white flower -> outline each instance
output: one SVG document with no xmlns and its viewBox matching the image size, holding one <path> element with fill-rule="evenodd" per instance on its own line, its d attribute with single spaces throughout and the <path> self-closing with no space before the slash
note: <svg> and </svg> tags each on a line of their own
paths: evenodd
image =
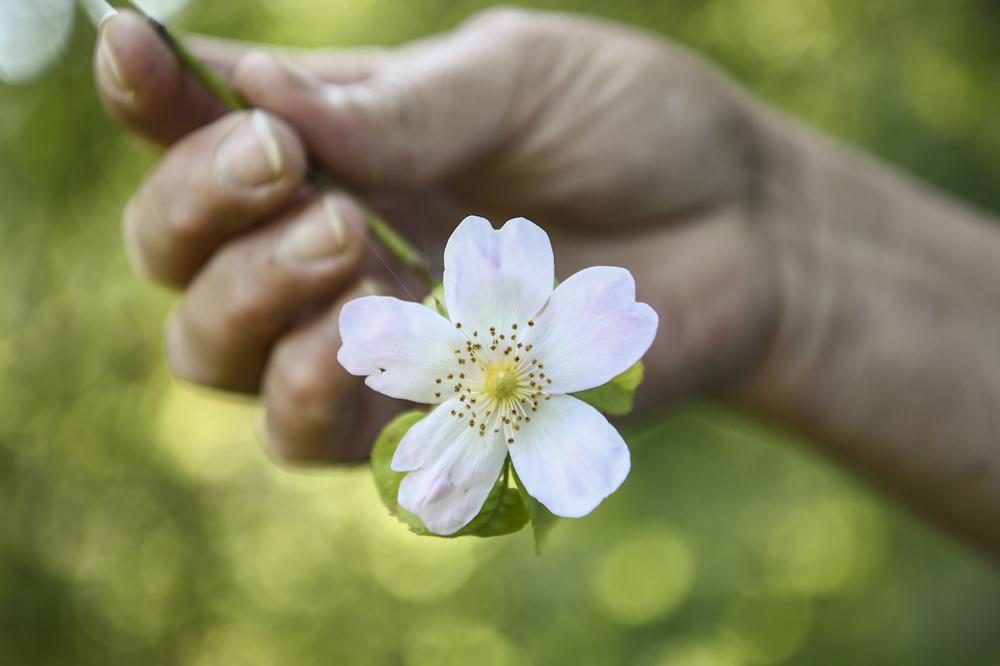
<svg viewBox="0 0 1000 666">
<path fill-rule="evenodd" d="M 62 52 L 70 35 L 74 17 L 76 0 L 0 0 L 0 80 L 12 83 L 24 82 L 39 76 Z M 142 0 L 136 3 L 152 16 L 162 20 L 181 9 L 190 0 Z M 108 7 L 104 1 L 81 0 L 88 12 L 99 18 L 102 14 L 101 7 Z"/>
<path fill-rule="evenodd" d="M 337 359 L 352 374 L 366 376 L 366 385 L 391 397 L 438 406 L 405 434 L 392 460 L 392 470 L 408 473 L 399 488 L 398 504 L 417 515 L 432 532 L 450 535 L 468 523 L 479 511 L 497 479 L 507 454 L 526 490 L 555 515 L 578 518 L 590 512 L 622 483 L 630 470 L 629 450 L 619 434 L 597 410 L 568 394 L 604 384 L 639 360 L 653 342 L 659 317 L 647 304 L 635 302 L 635 282 L 627 269 L 595 266 L 578 272 L 554 289 L 554 259 L 547 233 L 526 219 L 513 219 L 496 231 L 484 218 L 468 217 L 454 230 L 443 255 L 445 300 L 451 321 L 420 304 L 382 296 L 363 296 L 344 305 L 339 319 L 343 344 Z"/>
</svg>

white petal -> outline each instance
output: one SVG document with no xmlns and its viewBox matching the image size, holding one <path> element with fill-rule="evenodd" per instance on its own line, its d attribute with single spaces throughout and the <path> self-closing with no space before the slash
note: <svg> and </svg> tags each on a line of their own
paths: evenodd
<svg viewBox="0 0 1000 666">
<path fill-rule="evenodd" d="M 411 470 L 400 486 L 397 500 L 401 506 L 419 517 L 430 531 L 444 535 L 452 534 L 467 524 L 477 515 L 499 476 L 507 451 L 500 435 L 491 433 L 482 437 L 463 420 L 450 415 L 451 409 L 461 409 L 461 403 L 453 399 L 435 408 L 433 412 L 411 428 L 400 443 L 392 462 L 392 469 L 399 471 Z"/>
<path fill-rule="evenodd" d="M 658 315 L 649 305 L 635 302 L 635 283 L 628 270 L 611 267 L 592 267 L 576 273 L 555 289 L 545 310 L 538 316 L 530 340 L 535 349 L 533 356 L 543 363 L 552 383 L 545 388 L 549 393 L 570 393 L 602 385 L 631 366 L 645 354 L 654 339 L 658 324 Z"/>
<path fill-rule="evenodd" d="M 462 434 L 461 423 L 457 417 L 451 415 L 451 411 L 461 412 L 465 406 L 456 399 L 452 398 L 435 408 L 426 416 L 411 427 L 398 445 L 391 462 L 391 469 L 398 472 L 406 472 L 416 470 L 434 460 L 440 458 L 453 439 Z M 469 429 L 466 423 L 465 429 Z M 443 434 L 447 431 L 447 437 Z"/>
<path fill-rule="evenodd" d="M 523 218 L 511 219 L 499 230 L 495 230 L 485 218 L 469 216 L 457 227 L 448 241 L 444 255 L 444 281 L 446 305 L 452 321 L 461 322 L 467 329 L 484 331 L 492 325 L 505 330 L 513 323 L 522 323 L 531 318 L 543 307 L 552 290 L 554 279 L 554 260 L 549 237 L 540 227 Z"/>
<path fill-rule="evenodd" d="M 511 459 L 518 476 L 528 493 L 556 515 L 573 518 L 588 514 L 605 498 L 620 486 L 630 471 L 630 454 L 625 442 L 605 417 L 592 407 L 571 396 L 557 395 L 541 404 L 529 424 L 523 424 L 515 442 L 508 447 Z"/>
<path fill-rule="evenodd" d="M 434 379 L 444 377 L 456 367 L 454 349 L 464 348 L 465 340 L 448 320 L 420 304 L 383 296 L 366 296 L 351 301 L 343 306 L 339 319 L 342 346 L 338 354 L 338 361 L 351 374 L 366 376 L 366 385 L 391 397 L 429 404 L 442 402 L 434 393 L 442 390 Z"/>
<path fill-rule="evenodd" d="M 0 80 L 15 83 L 27 81 L 39 75 L 60 55 L 70 32 L 74 18 L 75 6 L 73 0 L 1 0 L 0 5 Z"/>
</svg>

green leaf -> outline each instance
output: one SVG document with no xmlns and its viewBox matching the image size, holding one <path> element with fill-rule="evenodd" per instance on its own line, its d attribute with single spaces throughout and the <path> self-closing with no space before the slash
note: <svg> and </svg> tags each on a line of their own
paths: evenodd
<svg viewBox="0 0 1000 666">
<path fill-rule="evenodd" d="M 468 525 L 455 534 L 455 536 L 472 535 L 483 537 L 499 536 L 514 533 L 523 528 L 529 522 L 529 516 L 518 490 L 510 486 L 510 463 L 509 458 L 504 463 L 503 471 L 480 512 Z"/>
<path fill-rule="evenodd" d="M 605 384 L 594 388 L 572 394 L 575 397 L 589 404 L 607 415 L 620 416 L 630 413 L 634 405 L 634 396 L 637 388 L 643 380 L 644 368 L 642 361 L 637 361 L 634 365 Z"/>
<path fill-rule="evenodd" d="M 412 410 L 401 414 L 387 424 L 381 431 L 374 444 L 371 456 L 371 464 L 374 480 L 383 503 L 391 512 L 417 534 L 431 534 L 418 517 L 399 506 L 397 500 L 399 487 L 406 474 L 391 470 L 391 461 L 400 441 L 409 429 L 427 414 L 422 410 Z"/>
<path fill-rule="evenodd" d="M 422 304 L 447 318 L 449 316 L 445 304 L 443 283 L 435 285 Z"/>
<path fill-rule="evenodd" d="M 397 499 L 400 485 L 406 473 L 396 472 L 391 469 L 391 461 L 400 442 L 409 429 L 427 414 L 421 410 L 412 410 L 399 415 L 385 426 L 376 440 L 371 457 L 372 472 L 381 499 L 390 512 L 414 532 L 421 535 L 454 537 L 465 536 L 494 537 L 512 533 L 524 528 L 528 521 L 528 515 L 521 497 L 510 485 L 509 460 L 505 461 L 501 474 L 479 513 L 470 523 L 453 535 L 438 535 L 429 531 L 419 518 L 399 505 Z"/>
<path fill-rule="evenodd" d="M 535 543 L 536 553 L 540 556 L 548 534 L 558 521 L 559 517 L 551 513 L 548 509 L 529 494 L 512 466 L 513 478 L 531 523 Z"/>
</svg>

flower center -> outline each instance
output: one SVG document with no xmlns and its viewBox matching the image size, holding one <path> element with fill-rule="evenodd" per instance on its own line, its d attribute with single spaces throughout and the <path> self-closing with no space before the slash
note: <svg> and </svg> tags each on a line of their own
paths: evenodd
<svg viewBox="0 0 1000 666">
<path fill-rule="evenodd" d="M 451 414 L 485 437 L 488 434 L 501 434 L 508 445 L 514 444 L 522 427 L 531 423 L 533 413 L 537 412 L 541 402 L 550 398 L 545 388 L 553 382 L 546 372 L 544 364 L 534 351 L 532 344 L 521 339 L 526 329 L 514 323 L 507 327 L 489 326 L 487 330 L 462 331 L 465 336 L 465 349 L 454 348 L 454 367 L 435 379 L 435 399 L 450 395 L 459 400 Z M 530 320 L 526 322 L 528 330 L 535 326 L 535 322 Z M 455 321 L 455 328 L 463 330 L 462 324 Z"/>
<path fill-rule="evenodd" d="M 517 369 L 511 362 L 501 362 L 487 365 L 484 369 L 484 378 L 481 389 L 482 393 L 496 401 L 504 401 L 512 396 L 520 383 Z"/>
</svg>

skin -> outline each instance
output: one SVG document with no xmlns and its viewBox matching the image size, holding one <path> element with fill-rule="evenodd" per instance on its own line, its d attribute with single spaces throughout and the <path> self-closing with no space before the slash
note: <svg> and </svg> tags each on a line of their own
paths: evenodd
<svg viewBox="0 0 1000 666">
<path fill-rule="evenodd" d="M 126 12 L 105 23 L 94 60 L 98 89 L 110 113 L 134 132 L 166 146 L 166 154 L 125 208 L 124 231 L 129 256 L 140 274 L 183 291 L 166 327 L 167 356 L 177 375 L 199 385 L 259 395 L 267 415 L 270 449 L 281 461 L 362 461 L 378 428 L 404 405 L 368 390 L 336 363 L 338 306 L 361 293 L 421 293 L 369 243 L 357 204 L 343 193 L 320 194 L 305 184 L 307 155 L 321 162 L 438 261 L 453 225 L 470 212 L 495 220 L 525 215 L 550 231 L 561 278 L 590 265 L 624 265 L 636 276 L 639 298 L 656 308 L 664 327 L 646 358 L 648 380 L 639 397 L 653 406 L 694 394 L 715 396 L 790 425 L 813 437 L 825 451 L 974 542 L 1000 555 L 1000 411 L 1000 273 L 1000 233 L 983 215 L 929 191 L 871 160 L 826 140 L 759 103 L 707 63 L 677 45 L 616 25 L 567 15 L 498 8 L 476 16 L 452 32 L 391 50 L 370 49 L 283 53 L 206 39 L 191 40 L 195 50 L 261 112 L 228 114 L 188 76 L 141 18 Z M 289 250 L 288 237 L 306 227 L 308 262 Z"/>
</svg>

